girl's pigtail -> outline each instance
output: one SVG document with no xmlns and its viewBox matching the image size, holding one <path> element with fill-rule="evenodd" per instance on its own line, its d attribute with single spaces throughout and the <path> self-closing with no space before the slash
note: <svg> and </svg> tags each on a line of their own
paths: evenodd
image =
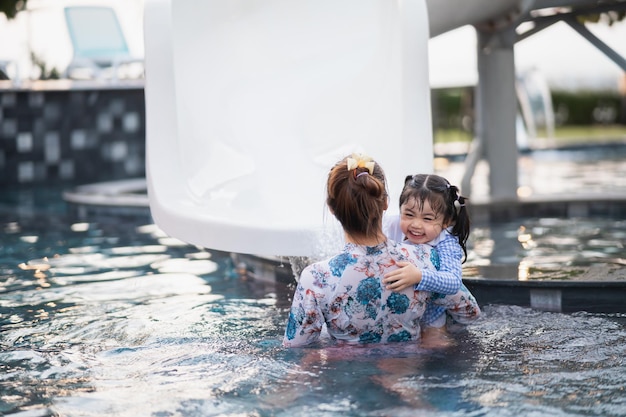
<svg viewBox="0 0 626 417">
<path fill-rule="evenodd" d="M 468 199 L 458 194 L 453 202 L 454 206 L 454 218 L 455 222 L 453 228 L 453 235 L 457 236 L 459 243 L 463 250 L 465 257 L 463 261 L 464 263 L 467 258 L 467 250 L 466 246 L 470 231 L 470 218 L 467 205 Z"/>
</svg>

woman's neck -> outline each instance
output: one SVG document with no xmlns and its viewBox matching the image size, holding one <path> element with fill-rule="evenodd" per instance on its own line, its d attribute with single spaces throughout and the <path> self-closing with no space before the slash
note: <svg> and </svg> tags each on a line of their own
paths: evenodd
<svg viewBox="0 0 626 417">
<path fill-rule="evenodd" d="M 371 247 L 376 246 L 386 241 L 387 237 L 381 233 L 375 236 L 367 237 L 356 237 L 351 235 L 347 233 L 344 233 L 346 242 L 364 246 L 368 246 Z"/>
</svg>

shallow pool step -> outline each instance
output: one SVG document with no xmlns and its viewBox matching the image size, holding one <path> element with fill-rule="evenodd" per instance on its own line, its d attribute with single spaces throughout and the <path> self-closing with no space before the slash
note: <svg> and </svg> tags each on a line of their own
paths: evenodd
<svg viewBox="0 0 626 417">
<path fill-rule="evenodd" d="M 467 287 L 474 295 L 481 305 L 486 304 L 507 304 L 531 307 L 541 311 L 570 312 L 582 311 L 598 313 L 618 313 L 626 311 L 623 301 L 626 297 L 626 281 L 522 281 L 507 279 L 500 279 L 467 278 L 463 280 Z"/>
</svg>

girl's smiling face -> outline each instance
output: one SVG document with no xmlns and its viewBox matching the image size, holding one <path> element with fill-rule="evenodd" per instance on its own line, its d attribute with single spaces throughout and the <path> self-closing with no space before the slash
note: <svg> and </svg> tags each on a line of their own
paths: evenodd
<svg viewBox="0 0 626 417">
<path fill-rule="evenodd" d="M 444 214 L 440 213 L 436 213 L 432 208 L 428 200 L 424 201 L 421 207 L 416 199 L 412 198 L 400 207 L 400 227 L 407 240 L 414 244 L 421 244 L 429 242 L 435 239 L 448 225 L 443 223 Z"/>
</svg>

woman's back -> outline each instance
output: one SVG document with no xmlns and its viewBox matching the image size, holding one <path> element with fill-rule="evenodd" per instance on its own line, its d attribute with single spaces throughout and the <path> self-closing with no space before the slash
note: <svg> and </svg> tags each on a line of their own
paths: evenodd
<svg viewBox="0 0 626 417">
<path fill-rule="evenodd" d="M 367 246 L 347 243 L 341 253 L 326 260 L 309 265 L 302 273 L 295 294 L 283 344 L 293 347 L 310 344 L 318 340 L 325 322 L 331 337 L 353 343 L 389 342 L 419 340 L 420 336 L 419 321 L 424 311 L 427 298 L 430 294 L 409 289 L 399 292 L 392 292 L 386 289 L 381 280 L 385 273 L 397 267 L 396 262 L 409 261 L 424 269 L 433 269 L 427 247 L 423 246 L 402 245 L 389 240 L 374 246 Z"/>
</svg>

